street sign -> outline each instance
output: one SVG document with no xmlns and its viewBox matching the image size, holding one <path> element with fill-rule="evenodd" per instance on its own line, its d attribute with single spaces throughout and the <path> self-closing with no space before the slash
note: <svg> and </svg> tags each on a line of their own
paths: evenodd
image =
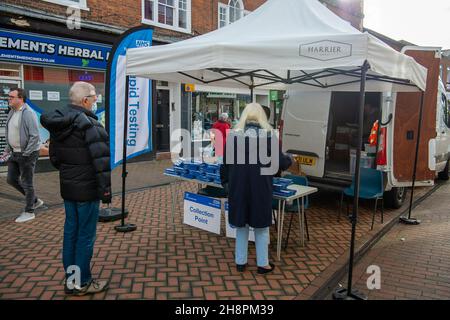
<svg viewBox="0 0 450 320">
<path fill-rule="evenodd" d="M 185 92 L 194 92 L 195 90 L 195 85 L 193 84 L 185 84 Z"/>
<path fill-rule="evenodd" d="M 275 90 L 271 90 L 270 93 L 270 100 L 273 101 L 277 101 L 278 99 L 278 91 Z"/>
</svg>

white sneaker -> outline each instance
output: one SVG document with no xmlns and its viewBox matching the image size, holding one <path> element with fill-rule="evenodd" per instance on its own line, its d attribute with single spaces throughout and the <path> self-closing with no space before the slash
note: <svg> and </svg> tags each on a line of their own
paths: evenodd
<svg viewBox="0 0 450 320">
<path fill-rule="evenodd" d="M 35 210 L 40 207 L 44 204 L 43 200 L 42 200 L 38 198 L 36 202 L 34 204 L 32 208 Z"/>
<path fill-rule="evenodd" d="M 34 213 L 24 212 L 15 220 L 15 222 L 20 223 L 29 221 L 34 219 L 35 218 L 35 214 Z"/>
</svg>

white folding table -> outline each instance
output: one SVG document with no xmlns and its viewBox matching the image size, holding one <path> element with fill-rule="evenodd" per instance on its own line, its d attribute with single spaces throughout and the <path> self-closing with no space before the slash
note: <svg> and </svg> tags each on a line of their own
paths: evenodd
<svg viewBox="0 0 450 320">
<path fill-rule="evenodd" d="M 297 191 L 294 195 L 287 197 L 277 195 L 273 194 L 273 199 L 279 200 L 278 203 L 277 226 L 277 257 L 279 261 L 281 258 L 281 251 L 282 239 L 283 227 L 285 211 L 285 205 L 287 201 L 293 201 L 301 199 L 301 207 L 298 203 L 298 208 L 299 222 L 302 242 L 302 246 L 304 246 L 304 199 L 305 197 L 318 191 L 318 188 L 300 185 L 294 185 L 287 186 L 288 189 Z"/>
</svg>

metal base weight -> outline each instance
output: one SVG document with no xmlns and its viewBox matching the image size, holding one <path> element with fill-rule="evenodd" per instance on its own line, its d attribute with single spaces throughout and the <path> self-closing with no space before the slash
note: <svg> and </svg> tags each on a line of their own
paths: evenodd
<svg viewBox="0 0 450 320">
<path fill-rule="evenodd" d="M 135 231 L 137 228 L 138 227 L 134 224 L 123 224 L 125 225 L 121 225 L 115 226 L 115 230 L 118 232 L 125 232 L 123 233 Z"/>
<path fill-rule="evenodd" d="M 422 222 L 421 221 L 414 218 L 400 217 L 399 222 L 409 225 L 418 225 Z"/>
<path fill-rule="evenodd" d="M 357 290 L 352 290 L 348 295 L 348 292 L 346 288 L 338 288 L 333 292 L 332 296 L 334 300 L 368 300 L 367 296 L 361 292 Z"/>
<path fill-rule="evenodd" d="M 105 209 L 101 209 L 99 213 L 99 217 L 98 221 L 101 222 L 110 222 L 120 220 L 122 217 L 122 210 L 118 208 L 103 208 Z M 128 211 L 125 211 L 124 216 L 125 214 L 125 219 L 128 215 Z"/>
</svg>

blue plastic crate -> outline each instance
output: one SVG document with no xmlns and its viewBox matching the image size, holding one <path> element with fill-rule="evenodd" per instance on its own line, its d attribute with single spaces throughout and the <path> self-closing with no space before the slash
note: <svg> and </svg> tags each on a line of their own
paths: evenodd
<svg viewBox="0 0 450 320">
<path fill-rule="evenodd" d="M 200 171 L 201 165 L 200 163 L 185 163 L 185 168 L 186 168 L 191 171 Z"/>
<path fill-rule="evenodd" d="M 196 177 L 204 175 L 199 171 L 193 170 L 189 170 L 189 174 L 194 175 L 192 176 Z"/>
<path fill-rule="evenodd" d="M 184 174 L 181 176 L 187 179 L 196 179 L 196 176 L 190 173 L 186 174 Z"/>
<path fill-rule="evenodd" d="M 173 167 L 173 170 L 179 175 L 188 174 L 189 172 L 190 171 L 186 169 L 181 167 Z"/>
<path fill-rule="evenodd" d="M 206 176 L 210 177 L 212 179 L 220 179 L 220 174 L 218 173 L 206 173 Z"/>
<path fill-rule="evenodd" d="M 285 190 L 286 188 L 286 186 L 282 184 L 277 183 L 273 183 L 273 190 L 276 191 Z"/>
<path fill-rule="evenodd" d="M 278 181 L 278 183 L 285 185 L 289 185 L 293 184 L 293 180 L 291 179 L 283 178 L 279 178 Z"/>
<path fill-rule="evenodd" d="M 274 179 L 273 177 L 273 182 L 274 184 L 278 184 L 282 185 L 286 187 L 292 184 L 293 184 L 293 180 L 285 178 L 279 178 L 275 177 Z"/>
<path fill-rule="evenodd" d="M 180 160 L 175 161 L 174 163 L 174 167 L 184 168 L 185 164 L 184 160 L 178 159 Z"/>
<path fill-rule="evenodd" d="M 206 164 L 206 167 L 204 169 L 205 172 L 210 173 L 216 174 L 220 172 L 220 165 L 218 164 Z"/>
<path fill-rule="evenodd" d="M 179 175 L 179 173 L 175 170 L 172 168 L 168 168 L 163 171 L 167 174 L 174 175 Z"/>
<path fill-rule="evenodd" d="M 197 180 L 205 182 L 211 182 L 212 180 L 212 179 L 206 176 L 199 176 L 198 175 Z"/>
<path fill-rule="evenodd" d="M 293 196 L 296 192 L 295 190 L 275 190 L 277 191 L 273 191 L 273 194 L 278 196 L 287 197 Z"/>
</svg>

